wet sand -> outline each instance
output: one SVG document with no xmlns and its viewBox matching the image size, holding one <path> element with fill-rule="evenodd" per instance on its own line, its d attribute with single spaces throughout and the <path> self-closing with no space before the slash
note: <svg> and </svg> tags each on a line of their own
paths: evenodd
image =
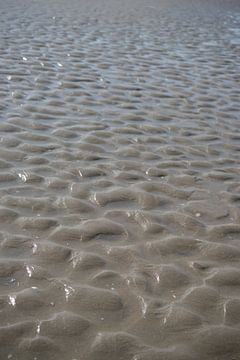
<svg viewBox="0 0 240 360">
<path fill-rule="evenodd" d="M 133 1 L 97 0 L 85 1 L 1 1 L 0 28 L 0 196 L 0 360 L 239 360 L 240 356 L 240 137 L 239 131 L 240 7 L 236 1 Z"/>
</svg>

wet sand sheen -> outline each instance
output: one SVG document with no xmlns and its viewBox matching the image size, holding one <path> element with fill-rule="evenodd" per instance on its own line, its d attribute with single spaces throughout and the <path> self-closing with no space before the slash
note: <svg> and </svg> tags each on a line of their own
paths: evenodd
<svg viewBox="0 0 240 360">
<path fill-rule="evenodd" d="M 226 2 L 215 0 L 210 2 L 138 0 L 131 2 L 110 0 L 90 1 L 27 1 L 0 1 L 1 10 L 0 21 L 0 99 L 0 226 L 0 359 L 27 360 L 233 360 L 240 358 L 240 204 L 239 66 L 239 36 L 240 8 L 236 1 Z"/>
</svg>

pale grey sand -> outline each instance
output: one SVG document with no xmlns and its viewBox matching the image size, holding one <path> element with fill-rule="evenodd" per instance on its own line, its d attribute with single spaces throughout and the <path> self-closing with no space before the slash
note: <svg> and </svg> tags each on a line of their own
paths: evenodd
<svg viewBox="0 0 240 360">
<path fill-rule="evenodd" d="M 240 198 L 239 67 L 240 4 L 236 1 L 166 1 L 122 0 L 60 1 L 0 0 L 0 228 L 0 360 L 240 360 Z"/>
</svg>

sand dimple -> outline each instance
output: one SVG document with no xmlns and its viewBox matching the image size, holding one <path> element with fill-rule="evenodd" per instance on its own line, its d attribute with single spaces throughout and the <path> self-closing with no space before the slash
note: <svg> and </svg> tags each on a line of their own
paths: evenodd
<svg viewBox="0 0 240 360">
<path fill-rule="evenodd" d="M 141 347 L 144 348 L 144 346 L 140 344 L 138 339 L 131 335 L 123 332 L 116 333 L 99 333 L 96 337 L 93 343 L 91 351 L 91 355 L 93 359 L 131 359 L 134 357 L 134 353 L 138 352 Z"/>
<path fill-rule="evenodd" d="M 31 332 L 35 325 L 34 322 L 21 320 L 21 322 L 12 324 L 13 325 L 1 326 L 0 329 L 0 339 L 1 347 L 7 346 L 9 343 L 9 338 L 12 338 L 13 344 L 18 341 L 18 339 L 22 337 L 20 336 L 25 336 L 30 332 Z"/>
<path fill-rule="evenodd" d="M 159 1 L 76 0 L 64 1 L 0 0 L 0 99 L 0 360 L 237 360 L 240 356 L 240 255 L 239 86 L 239 4 L 238 0 L 220 1 L 163 0 Z"/>
<path fill-rule="evenodd" d="M 54 314 L 52 318 L 42 321 L 39 326 L 39 333 L 54 337 L 65 336 L 65 335 L 72 336 L 80 336 L 83 332 L 87 330 L 90 325 L 89 321 L 71 312 L 64 311 L 60 313 Z"/>
<path fill-rule="evenodd" d="M 123 304 L 121 298 L 113 291 L 106 290 L 95 287 L 78 287 L 73 289 L 69 298 L 69 302 L 70 306 L 81 311 L 81 310 L 101 312 L 102 311 L 117 311 L 123 309 Z"/>
</svg>

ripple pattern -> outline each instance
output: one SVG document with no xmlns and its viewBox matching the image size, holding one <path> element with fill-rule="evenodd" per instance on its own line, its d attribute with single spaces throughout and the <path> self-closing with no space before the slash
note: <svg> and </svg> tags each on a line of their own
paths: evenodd
<svg viewBox="0 0 240 360">
<path fill-rule="evenodd" d="M 185 1 L 158 4 L 155 0 L 128 3 L 105 0 L 88 2 L 71 0 L 68 4 L 58 0 L 50 2 L 25 0 L 4 2 L 0 0 L 0 84 L 0 257 L 0 360 L 237 360 L 240 355 L 240 214 L 239 55 L 240 6 L 214 1 L 208 5 Z"/>
</svg>

